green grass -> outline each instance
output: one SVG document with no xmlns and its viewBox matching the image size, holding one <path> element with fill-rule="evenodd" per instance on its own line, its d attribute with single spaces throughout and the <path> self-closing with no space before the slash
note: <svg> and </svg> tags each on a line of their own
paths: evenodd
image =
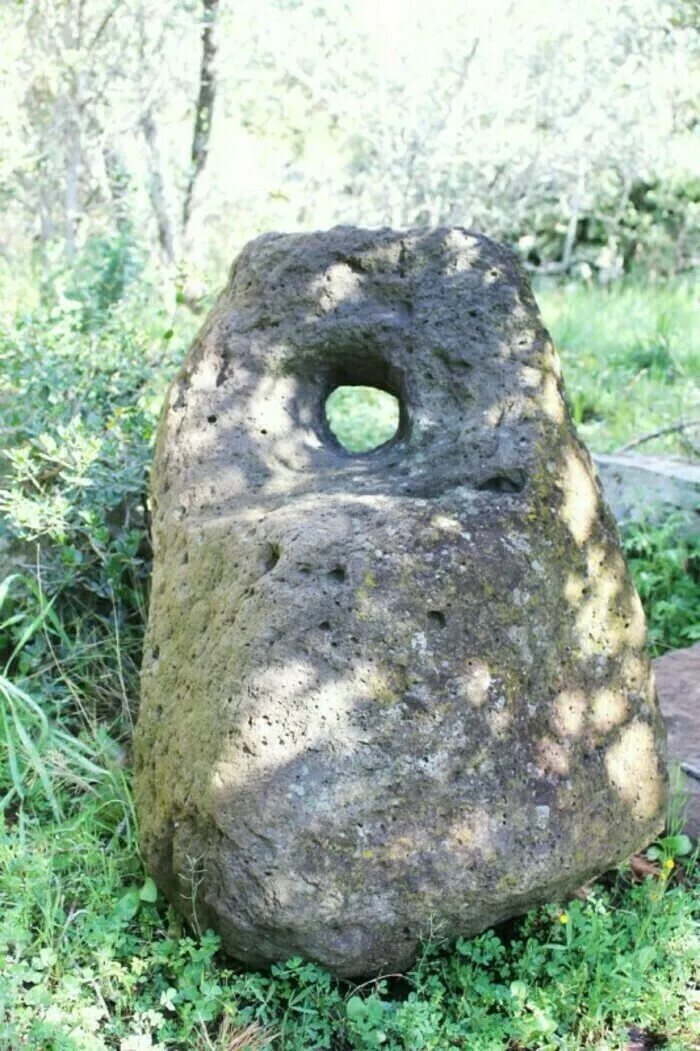
<svg viewBox="0 0 700 1051">
<path fill-rule="evenodd" d="M 649 649 L 654 657 L 670 649 L 682 648 L 700 641 L 700 535 L 686 535 L 682 527 L 685 523 L 681 516 L 670 516 L 664 523 L 656 527 L 646 522 L 631 523 L 624 529 L 622 537 L 625 554 L 646 612 Z"/>
<path fill-rule="evenodd" d="M 612 288 L 605 292 L 575 285 L 540 291 L 537 298 L 545 321 L 560 353 L 573 416 L 581 436 L 594 452 L 612 452 L 632 440 L 664 426 L 673 426 L 683 421 L 700 418 L 700 328 L 698 321 L 700 290 L 694 284 L 646 285 L 635 283 Z M 700 427 L 659 438 L 641 446 L 639 452 L 697 456 L 700 448 Z"/>
<path fill-rule="evenodd" d="M 388 441 L 395 435 L 399 425 L 399 403 L 394 396 L 376 388 L 364 386 L 341 386 L 333 390 L 326 402 L 326 417 L 331 430 L 340 443 L 349 451 L 355 453 L 369 452 Z"/>
<path fill-rule="evenodd" d="M 700 975 L 700 890 L 680 860 L 669 880 L 654 876 L 635 884 L 625 872 L 591 892 L 588 899 L 535 910 L 517 924 L 451 945 L 435 939 L 401 983 L 381 979 L 359 988 L 335 981 L 319 968 L 295 958 L 264 973 L 236 970 L 217 956 L 218 940 L 211 932 L 198 939 L 187 937 L 141 868 L 130 818 L 124 822 L 125 798 L 106 791 L 86 797 L 70 818 L 57 825 L 41 812 L 27 823 L 22 836 L 16 825 L 0 830 L 0 953 L 5 962 L 0 975 L 0 1047 L 97 1051 L 103 1048 L 192 1047 L 226 1017 L 235 1032 L 257 1023 L 260 1032 L 276 1033 L 275 1040 L 261 1039 L 261 1047 L 306 1051 L 317 1048 L 462 1049 L 625 1047 L 626 1029 L 634 1026 L 669 1036 L 668 1048 L 689 1049 L 700 1035 L 700 1017 L 694 997 Z M 672 883 L 679 869 L 686 883 Z"/>
<path fill-rule="evenodd" d="M 386 979 L 355 988 L 300 960 L 282 962 L 266 974 L 236 969 L 219 955 L 216 936 L 189 937 L 142 868 L 130 785 L 129 752 L 149 575 L 145 493 L 152 440 L 167 380 L 177 367 L 194 327 L 187 316 L 173 320 L 149 305 L 147 288 L 140 302 L 63 305 L 22 313 L 0 301 L 0 436 L 9 453 L 0 469 L 0 544 L 19 541 L 12 575 L 0 572 L 0 897 L 0 1051 L 144 1051 L 148 1048 L 308 1051 L 320 1048 L 499 1051 L 625 1047 L 628 1027 L 665 1034 L 670 1051 L 700 1047 L 700 874 L 684 840 L 668 839 L 653 853 L 656 869 L 639 883 L 625 869 L 599 882 L 586 900 L 551 904 L 498 931 L 448 945 L 437 932 L 418 963 L 402 980 Z M 687 288 L 629 288 L 603 295 L 578 288 L 543 292 L 542 307 L 563 353 L 570 395 L 583 435 L 594 448 L 610 449 L 696 406 L 700 338 L 693 329 L 694 294 Z M 681 537 L 672 522 L 659 529 L 637 524 L 625 537 L 627 554 L 647 612 L 654 652 L 700 638 L 700 548 Z M 365 397 L 361 416 L 353 413 L 352 396 L 336 407 L 340 438 L 357 450 L 385 439 L 395 417 Z M 680 452 L 678 438 L 656 446 Z"/>
</svg>

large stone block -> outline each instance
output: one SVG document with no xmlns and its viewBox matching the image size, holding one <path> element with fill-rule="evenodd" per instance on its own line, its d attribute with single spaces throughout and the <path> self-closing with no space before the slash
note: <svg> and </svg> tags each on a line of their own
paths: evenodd
<svg viewBox="0 0 700 1051">
<path fill-rule="evenodd" d="M 692 647 L 667 653 L 653 661 L 662 713 L 668 730 L 668 751 L 669 765 L 677 774 L 675 797 L 672 804 L 685 831 L 696 840 L 700 839 L 700 642 Z"/>
<path fill-rule="evenodd" d="M 158 884 L 198 926 L 218 929 L 227 952 L 256 966 L 300 952 L 344 976 L 405 968 L 430 930 L 468 936 L 542 901 L 566 894 L 652 839 L 662 829 L 666 796 L 664 736 L 646 651 L 644 616 L 620 550 L 617 530 L 565 408 L 559 365 L 528 285 L 509 250 L 458 228 L 404 233 L 338 228 L 324 234 L 266 235 L 246 246 L 172 389 L 160 424 L 153 474 L 155 566 L 135 758 L 143 853 Z M 397 437 L 369 455 L 349 455 L 332 436 L 323 411 L 327 395 L 343 384 L 373 385 L 393 393 L 401 403 Z"/>
<path fill-rule="evenodd" d="M 619 524 L 649 519 L 655 522 L 663 522 L 671 513 L 683 516 L 678 526 L 680 532 L 686 535 L 697 535 L 700 531 L 700 464 L 672 457 L 623 454 L 600 455 L 593 457 L 600 476 L 604 495 Z"/>
</svg>

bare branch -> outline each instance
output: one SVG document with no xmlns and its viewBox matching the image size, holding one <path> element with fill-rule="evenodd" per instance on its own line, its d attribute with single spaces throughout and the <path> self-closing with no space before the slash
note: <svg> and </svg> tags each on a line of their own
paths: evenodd
<svg viewBox="0 0 700 1051">
<path fill-rule="evenodd" d="M 121 5 L 122 0 L 116 0 L 112 7 L 107 11 L 94 35 L 92 40 L 88 46 L 87 50 L 90 52 L 94 49 L 115 13 Z"/>
<path fill-rule="evenodd" d="M 525 270 L 536 275 L 556 275 L 565 273 L 577 262 L 573 257 L 569 259 L 540 265 L 533 264 L 526 261 L 522 264 Z"/>
<path fill-rule="evenodd" d="M 646 434 L 622 446 L 615 450 L 614 454 L 624 453 L 634 448 L 655 438 L 670 434 L 679 432 L 696 427 L 700 427 L 700 417 L 699 418 L 679 424 L 666 426 Z"/>
<path fill-rule="evenodd" d="M 455 89 L 451 94 L 446 108 L 441 118 L 432 132 L 433 141 L 439 137 L 447 127 L 454 114 L 458 111 L 459 106 L 466 94 L 470 68 L 475 58 L 480 41 L 480 37 L 476 37 L 469 52 L 465 55 L 460 65 L 459 75 Z"/>
</svg>

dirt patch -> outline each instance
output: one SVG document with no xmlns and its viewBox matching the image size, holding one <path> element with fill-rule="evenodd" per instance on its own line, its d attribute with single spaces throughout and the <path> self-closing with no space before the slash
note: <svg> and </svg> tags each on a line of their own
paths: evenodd
<svg viewBox="0 0 700 1051">
<path fill-rule="evenodd" d="M 667 1044 L 667 1038 L 661 1034 L 651 1033 L 635 1028 L 631 1028 L 628 1033 L 630 1040 L 625 1051 L 652 1051 L 652 1049 L 661 1048 Z"/>
</svg>

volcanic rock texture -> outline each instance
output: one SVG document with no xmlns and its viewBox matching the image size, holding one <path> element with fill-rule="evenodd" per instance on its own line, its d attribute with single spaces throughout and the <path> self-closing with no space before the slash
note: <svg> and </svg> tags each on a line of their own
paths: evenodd
<svg viewBox="0 0 700 1051">
<path fill-rule="evenodd" d="M 664 735 L 645 647 L 645 620 L 587 452 L 576 437 L 565 404 L 559 364 L 525 278 L 509 250 L 462 229 L 397 232 L 337 228 L 327 233 L 261 236 L 245 248 L 171 390 L 159 430 L 153 473 L 155 569 L 135 754 L 143 853 L 158 884 L 199 929 L 216 928 L 228 953 L 255 966 L 301 953 L 343 976 L 406 968 L 429 931 L 468 936 L 546 899 L 566 894 L 651 840 L 662 828 L 666 794 Z M 376 386 L 398 397 L 401 423 L 394 439 L 370 454 L 351 455 L 332 437 L 323 408 L 330 391 L 346 383 Z"/>
</svg>

